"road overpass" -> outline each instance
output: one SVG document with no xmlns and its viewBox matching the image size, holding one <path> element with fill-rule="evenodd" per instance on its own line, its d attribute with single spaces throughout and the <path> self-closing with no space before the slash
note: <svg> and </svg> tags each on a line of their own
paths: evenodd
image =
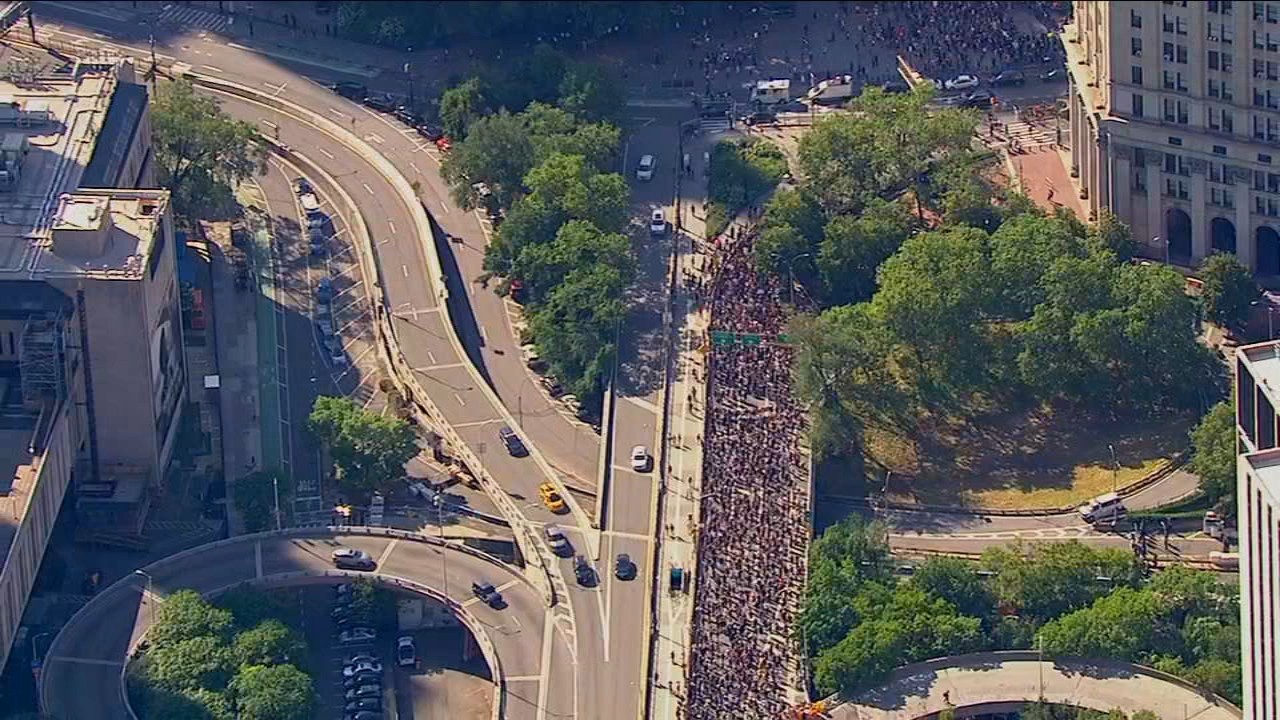
<svg viewBox="0 0 1280 720">
<path fill-rule="evenodd" d="M 126 661 L 153 621 L 155 609 L 167 593 L 188 587 L 209 596 L 244 584 L 290 585 L 311 582 L 338 582 L 351 575 L 371 576 L 388 585 L 427 595 L 447 603 L 472 631 L 490 664 L 502 717 L 528 719 L 567 716 L 572 712 L 576 669 L 571 639 L 533 586 L 521 574 L 496 559 L 460 544 L 382 527 L 297 530 L 246 535 L 197 547 L 154 563 L 108 587 L 81 609 L 55 638 L 46 655 L 40 689 L 42 711 L 58 720 L 134 720 L 123 695 L 122 679 Z M 363 549 L 379 561 L 375 573 L 336 572 L 331 565 L 330 552 L 339 545 Z M 471 596 L 470 582 L 485 578 L 500 588 L 509 607 L 496 611 Z"/>
<path fill-rule="evenodd" d="M 1242 712 L 1227 701 L 1171 675 L 1148 668 L 1115 660 L 1070 658 L 1043 660 L 1032 650 L 963 655 L 937 659 L 899 668 L 884 685 L 857 694 L 830 712 L 831 720 L 912 720 L 933 716 L 950 706 L 961 717 L 983 713 L 1015 712 L 1027 703 L 1038 700 L 1106 712 L 1117 708 L 1130 715 L 1140 710 L 1151 710 L 1160 718 L 1194 718 L 1198 720 L 1239 720 Z"/>
</svg>

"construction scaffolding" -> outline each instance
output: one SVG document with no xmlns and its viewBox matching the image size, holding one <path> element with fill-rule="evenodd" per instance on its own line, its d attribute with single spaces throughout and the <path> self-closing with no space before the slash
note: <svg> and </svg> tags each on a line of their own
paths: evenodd
<svg viewBox="0 0 1280 720">
<path fill-rule="evenodd" d="M 19 364 L 23 401 L 26 406 L 36 408 L 50 400 L 62 397 L 66 392 L 65 369 L 65 317 L 60 313 L 46 313 L 29 316 L 22 330 Z"/>
</svg>

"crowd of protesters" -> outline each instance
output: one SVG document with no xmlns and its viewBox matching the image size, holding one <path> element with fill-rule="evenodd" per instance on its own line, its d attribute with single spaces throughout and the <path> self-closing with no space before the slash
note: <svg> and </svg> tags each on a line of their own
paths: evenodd
<svg viewBox="0 0 1280 720">
<path fill-rule="evenodd" d="M 693 720 L 733 720 L 782 717 L 803 689 L 799 649 L 792 637 L 805 578 L 806 557 L 810 536 L 807 457 L 802 447 L 806 419 L 791 394 L 792 349 L 774 341 L 785 329 L 781 284 L 775 276 L 756 272 L 750 254 L 751 233 L 743 233 L 738 242 L 724 243 L 712 261 L 711 280 L 702 296 L 710 311 L 711 331 L 746 334 L 745 344 L 718 344 L 709 353 L 696 573 L 692 639 L 684 717 Z M 696 395 L 685 399 L 697 408 Z"/>
</svg>

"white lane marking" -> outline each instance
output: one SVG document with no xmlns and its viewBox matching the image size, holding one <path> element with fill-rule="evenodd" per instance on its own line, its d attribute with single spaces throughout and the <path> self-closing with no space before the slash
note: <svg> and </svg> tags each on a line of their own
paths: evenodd
<svg viewBox="0 0 1280 720">
<path fill-rule="evenodd" d="M 448 205 L 442 200 L 441 199 L 440 203 L 445 213 L 449 213 L 450 209 Z"/>
<path fill-rule="evenodd" d="M 271 121 L 264 119 L 260 119 L 259 122 L 264 125 L 274 129 L 278 130 L 279 126 L 275 123 Z"/>
<path fill-rule="evenodd" d="M 261 542 L 255 542 L 254 547 L 255 566 L 256 578 L 260 579 L 264 576 L 262 554 Z"/>
<path fill-rule="evenodd" d="M 385 564 L 392 552 L 399 543 L 399 539 L 392 539 L 391 541 L 380 555 L 377 562 L 377 566 L 380 567 Z"/>
<path fill-rule="evenodd" d="M 503 679 L 507 682 L 518 682 L 537 681 L 541 680 L 541 676 L 505 676 Z"/>
<path fill-rule="evenodd" d="M 221 73 L 225 72 L 222 69 L 215 66 L 207 65 L 201 65 L 201 67 L 213 72 Z"/>
<path fill-rule="evenodd" d="M 347 115 L 341 111 L 331 107 L 327 109 L 335 115 L 341 117 L 347 117 Z"/>
<path fill-rule="evenodd" d="M 390 220 L 387 220 L 390 230 L 391 233 L 394 234 L 396 233 L 396 227 L 394 223 Z"/>
<path fill-rule="evenodd" d="M 371 141 L 377 144 L 385 144 L 385 139 L 375 133 L 371 133 L 368 135 L 364 136 L 364 139 Z"/>
<path fill-rule="evenodd" d="M 481 426 L 489 424 L 503 422 L 503 418 L 494 418 L 492 419 L 464 423 L 454 424 L 451 426 L 455 429 L 460 429 L 464 428 Z"/>
<path fill-rule="evenodd" d="M 550 688 L 549 684 L 552 649 L 552 634 L 554 630 L 554 621 L 551 609 L 547 608 L 544 616 L 543 639 L 540 668 L 540 676 L 538 694 L 536 720 L 545 720 L 546 716 L 547 700 Z"/>
<path fill-rule="evenodd" d="M 321 147 L 317 146 L 315 149 L 330 159 L 335 159 L 335 156 L 328 151 Z"/>
<path fill-rule="evenodd" d="M 404 277 L 407 278 L 409 277 L 408 268 L 407 270 L 407 265 L 402 264 L 402 272 Z"/>
<path fill-rule="evenodd" d="M 412 368 L 412 371 L 417 372 L 428 372 L 438 370 L 466 367 L 466 363 L 447 363 L 449 364 L 432 365 Z"/>
<path fill-rule="evenodd" d="M 410 166 L 416 174 L 422 174 L 419 168 L 412 162 L 409 163 Z"/>
<path fill-rule="evenodd" d="M 455 398 L 457 401 L 461 406 L 465 406 L 466 404 L 459 394 L 455 393 L 454 394 Z"/>
<path fill-rule="evenodd" d="M 427 353 L 429 360 L 432 364 L 436 364 L 436 359 L 432 352 L 431 351 L 427 351 Z"/>
<path fill-rule="evenodd" d="M 362 183 L 362 185 L 370 195 L 374 195 L 375 193 L 373 189 L 366 183 Z"/>
<path fill-rule="evenodd" d="M 487 335 L 485 329 L 483 325 L 478 325 L 479 333 L 482 340 L 482 344 L 487 345 Z"/>
</svg>

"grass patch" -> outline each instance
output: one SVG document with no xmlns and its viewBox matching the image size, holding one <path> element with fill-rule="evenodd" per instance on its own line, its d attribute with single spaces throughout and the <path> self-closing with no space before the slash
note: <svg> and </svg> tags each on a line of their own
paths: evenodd
<svg viewBox="0 0 1280 720">
<path fill-rule="evenodd" d="M 1005 509 L 1023 509 L 1071 506 L 1106 492 L 1138 482 L 1188 446 L 1188 434 L 1196 419 L 1189 414 L 1139 421 L 1093 417 L 1069 408 L 1032 407 L 1020 410 L 979 414 L 975 419 L 931 418 L 922 423 L 915 438 L 882 433 L 867 433 L 867 453 L 875 465 L 893 472 L 888 495 L 899 502 Z M 1110 446 L 1114 446 L 1120 470 L 1113 471 Z"/>
</svg>

